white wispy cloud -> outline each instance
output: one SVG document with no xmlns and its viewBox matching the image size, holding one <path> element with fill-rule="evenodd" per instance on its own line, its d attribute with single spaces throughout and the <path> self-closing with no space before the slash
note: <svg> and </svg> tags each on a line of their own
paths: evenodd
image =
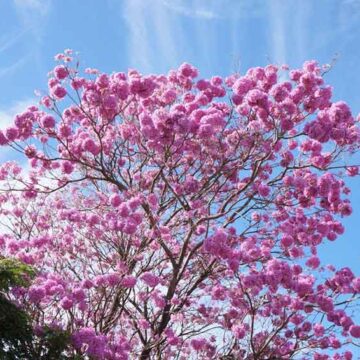
<svg viewBox="0 0 360 360">
<path fill-rule="evenodd" d="M 23 65 L 32 57 L 39 64 L 41 57 L 41 45 L 52 3 L 52 0 L 12 0 L 12 3 L 17 16 L 19 30 L 14 33 L 8 33 L 3 36 L 3 41 L 0 40 L 0 53 L 2 52 L 11 51 L 11 47 L 18 44 L 22 40 L 21 44 L 25 49 L 26 53 L 19 57 L 17 61 L 9 65 L 2 66 L 0 69 L 0 77 L 8 75 L 12 73 L 16 69 Z"/>
<path fill-rule="evenodd" d="M 4 35 L 0 38 L 0 53 L 5 51 L 7 50 L 16 44 L 29 30 L 30 29 L 21 29 L 17 31 L 12 33 L 8 33 Z"/>
<path fill-rule="evenodd" d="M 30 36 L 31 41 L 26 42 L 31 45 L 30 49 L 25 54 L 21 56 L 14 62 L 0 66 L 0 78 L 11 74 L 25 64 L 31 56 L 39 56 L 39 46 L 43 33 L 44 27 L 46 23 L 46 18 L 50 10 L 51 0 L 13 0 L 13 4 L 18 18 L 18 27 L 17 31 L 4 33 L 0 38 L 0 53 L 6 53 L 10 51 L 26 36 Z"/>
<path fill-rule="evenodd" d="M 166 0 L 162 0 L 162 4 L 172 11 L 184 16 L 191 17 L 200 18 L 209 20 L 216 19 L 220 18 L 219 14 L 209 9 L 202 7 L 197 7 L 199 8 L 194 7 L 194 3 L 193 3 L 189 6 L 190 5 L 187 6 L 182 3 L 177 3 L 173 1 L 171 2 Z"/>
<path fill-rule="evenodd" d="M 41 42 L 44 30 L 46 24 L 46 20 L 51 10 L 52 0 L 12 0 L 19 19 L 24 31 L 29 31 L 32 33 L 33 37 L 36 42 Z"/>
<path fill-rule="evenodd" d="M 286 34 L 286 26 L 285 22 L 286 18 L 286 4 L 280 0 L 272 0 L 268 2 L 269 8 L 268 13 L 270 24 L 270 39 L 271 57 L 271 61 L 278 64 L 285 64 L 287 60 Z"/>
<path fill-rule="evenodd" d="M 144 71 L 151 71 L 151 51 L 149 41 L 149 30 L 147 27 L 146 18 L 148 15 L 145 11 L 145 3 L 140 0 L 133 0 L 131 1 L 127 1 L 123 9 L 123 15 L 128 26 L 129 31 L 129 35 L 127 38 L 127 50 L 130 60 L 134 65 L 140 67 Z"/>
<path fill-rule="evenodd" d="M 236 19 L 257 17 L 264 13 L 264 4 L 263 0 L 239 0 L 235 1 L 231 0 L 193 0 L 189 1 L 177 0 L 161 0 L 162 4 L 170 10 L 183 16 L 206 20 L 227 19 Z"/>
<path fill-rule="evenodd" d="M 312 2 L 306 2 L 304 1 L 301 6 L 297 6 L 292 8 L 293 12 L 293 28 L 292 26 L 293 31 L 292 35 L 295 40 L 295 43 L 292 49 L 296 50 L 295 54 L 298 60 L 298 61 L 302 62 L 306 60 L 307 54 L 307 50 L 309 50 L 308 36 L 309 34 L 309 14 L 313 14 Z"/>
<path fill-rule="evenodd" d="M 360 6 L 360 0 L 343 0 L 342 3 L 344 5 L 359 6 Z"/>
<path fill-rule="evenodd" d="M 219 35 L 217 31 L 218 21 L 243 19 L 257 17 L 264 13 L 264 6 L 258 6 L 262 0 L 254 0 L 250 3 L 244 0 L 239 0 L 235 3 L 230 0 L 191 0 L 187 1 L 179 0 L 123 0 L 120 7 L 117 0 L 107 0 L 112 7 L 120 12 L 126 23 L 128 31 L 127 35 L 121 34 L 126 43 L 128 60 L 130 64 L 144 72 L 164 71 L 171 68 L 176 68 L 181 62 L 199 58 L 199 62 L 203 62 L 203 69 L 211 70 L 220 60 L 223 55 L 217 49 L 223 45 L 218 43 Z M 227 54 L 226 56 L 232 57 L 237 55 L 236 37 L 237 25 L 233 35 L 233 54 Z"/>
<path fill-rule="evenodd" d="M 143 72 L 153 72 L 161 68 L 172 68 L 179 65 L 179 49 L 183 43 L 182 34 L 182 29 L 179 20 L 178 14 L 169 12 L 169 9 L 159 0 L 148 2 L 141 0 L 127 0 L 121 10 L 121 16 L 125 19 L 128 30 L 128 35 L 126 38 L 127 51 L 129 63 Z"/>
<path fill-rule="evenodd" d="M 231 31 L 231 35 L 230 39 L 231 39 L 230 67 L 230 71 L 233 72 L 240 72 L 241 70 L 241 61 L 240 46 L 243 41 L 244 32 L 242 31 L 241 30 L 241 22 L 235 19 L 231 19 L 230 26 Z"/>
<path fill-rule="evenodd" d="M 23 18 L 24 21 L 28 23 L 32 23 L 35 17 L 43 17 L 49 14 L 51 4 L 51 0 L 13 0 L 15 6 Z"/>
<path fill-rule="evenodd" d="M 183 30 L 179 21 L 179 18 L 173 14 L 169 14 L 168 10 L 158 1 L 153 3 L 152 26 L 154 30 L 154 42 L 157 46 L 157 52 L 162 56 L 164 63 L 169 67 L 173 68 L 177 67 L 182 59 L 180 58 L 179 49 L 181 50 L 181 46 L 184 42 L 183 35 Z"/>
<path fill-rule="evenodd" d="M 30 54 L 21 58 L 10 65 L 0 67 L 0 78 L 11 75 L 28 61 L 30 57 Z"/>
</svg>

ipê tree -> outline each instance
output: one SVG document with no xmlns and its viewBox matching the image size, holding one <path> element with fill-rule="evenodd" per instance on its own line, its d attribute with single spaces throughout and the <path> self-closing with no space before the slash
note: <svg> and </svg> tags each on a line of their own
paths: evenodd
<svg viewBox="0 0 360 360">
<path fill-rule="evenodd" d="M 36 269 L 36 276 L 29 288 L 13 287 L 12 297 L 31 317 L 36 331 L 53 326 L 71 334 L 71 347 L 66 354 L 89 359 L 238 359 L 254 360 L 277 359 L 352 359 L 348 346 L 360 338 L 360 329 L 352 312 L 360 291 L 360 279 L 348 268 L 322 267 L 317 254 L 318 245 L 335 239 L 344 232 L 340 218 L 352 214 L 345 177 L 358 175 L 358 166 L 350 162 L 359 149 L 360 137 L 358 123 L 345 102 L 332 102 L 332 89 L 324 83 L 323 75 L 329 69 L 309 60 L 301 69 L 291 71 L 271 65 L 250 69 L 246 74 L 197 80 L 198 71 L 188 63 L 166 75 L 143 76 L 138 72 L 104 74 L 88 68 L 82 76 L 71 51 L 55 57 L 62 63 L 55 67 L 48 82 L 50 92 L 41 98 L 40 106 L 33 106 L 15 117 L 14 124 L 0 133 L 0 143 L 24 154 L 28 159 L 28 167 L 10 162 L 1 165 L 1 254 L 16 258 Z M 281 70 L 289 80 L 281 82 L 277 76 Z"/>
</svg>

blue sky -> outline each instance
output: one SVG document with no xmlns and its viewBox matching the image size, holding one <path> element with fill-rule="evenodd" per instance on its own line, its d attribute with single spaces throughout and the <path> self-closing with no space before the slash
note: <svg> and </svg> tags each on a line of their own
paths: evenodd
<svg viewBox="0 0 360 360">
<path fill-rule="evenodd" d="M 323 63 L 328 63 L 337 58 L 335 66 L 327 76 L 327 81 L 334 86 L 335 99 L 344 99 L 350 104 L 355 114 L 360 113 L 360 0 L 247 0 L 77 0 L 0 0 L 0 127 L 5 127 L 14 114 L 35 101 L 34 89 L 46 89 L 47 72 L 53 67 L 53 55 L 68 47 L 80 53 L 83 66 L 96 67 L 103 71 L 123 71 L 129 68 L 136 68 L 143 72 L 165 72 L 185 61 L 193 63 L 200 69 L 202 76 L 225 75 L 235 71 L 245 72 L 249 67 L 263 65 L 272 62 L 278 64 L 286 63 L 292 66 L 300 66 L 305 59 L 316 59 Z M 333 262 L 339 266 L 350 266 L 360 275 L 360 243 L 359 238 L 360 210 L 360 183 L 358 178 L 351 182 L 354 213 L 351 219 L 345 219 L 346 234 L 335 243 L 328 243 L 323 247 L 321 256 L 325 262 Z M 10 154 L 1 150 L 0 161 L 9 158 Z"/>
</svg>

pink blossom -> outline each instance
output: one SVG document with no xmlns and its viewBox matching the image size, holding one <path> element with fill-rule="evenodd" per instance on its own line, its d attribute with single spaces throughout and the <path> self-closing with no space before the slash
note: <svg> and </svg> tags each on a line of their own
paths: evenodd
<svg viewBox="0 0 360 360">
<path fill-rule="evenodd" d="M 122 202 L 122 201 L 121 197 L 117 194 L 113 194 L 109 199 L 112 206 L 114 207 L 118 207 Z"/>
<path fill-rule="evenodd" d="M 19 132 L 17 128 L 15 127 L 10 127 L 5 130 L 5 133 L 7 140 L 11 142 L 12 141 L 16 140 L 19 134 Z"/>
<path fill-rule="evenodd" d="M 233 90 L 236 95 L 240 95 L 240 96 L 244 95 L 252 88 L 254 84 L 252 80 L 244 77 L 239 79 L 234 83 L 233 88 Z"/>
<path fill-rule="evenodd" d="M 355 338 L 360 338 L 360 326 L 359 326 L 354 325 L 350 326 L 350 332 L 351 336 L 353 336 Z"/>
<path fill-rule="evenodd" d="M 46 115 L 41 118 L 41 125 L 45 128 L 53 128 L 55 125 L 55 118 L 53 116 L 49 115 Z"/>
<path fill-rule="evenodd" d="M 55 98 L 60 100 L 66 96 L 67 92 L 65 88 L 59 85 L 58 85 L 53 88 L 52 89 L 52 94 Z"/>
<path fill-rule="evenodd" d="M 150 287 L 155 287 L 159 284 L 160 280 L 157 276 L 149 272 L 145 272 L 141 277 L 141 279 L 144 283 Z"/>
<path fill-rule="evenodd" d="M 114 273 L 106 275 L 106 280 L 110 286 L 115 286 L 119 284 L 121 280 L 121 279 L 120 275 L 116 273 Z"/>
<path fill-rule="evenodd" d="M 100 359 L 104 357 L 105 350 L 106 346 L 106 336 L 102 335 L 97 335 L 93 328 L 82 328 L 75 333 L 72 337 L 74 344 L 74 346 L 80 350 L 86 348 L 85 352 L 89 355 Z"/>
<path fill-rule="evenodd" d="M 191 340 L 191 344 L 192 348 L 196 351 L 200 351 L 204 349 L 206 345 L 206 340 L 202 338 L 203 339 L 195 339 Z"/>
<path fill-rule="evenodd" d="M 242 325 L 238 326 L 237 326 L 232 329 L 232 330 L 234 333 L 236 337 L 236 338 L 240 339 L 244 338 L 246 334 L 246 330 L 244 326 Z"/>
<path fill-rule="evenodd" d="M 74 167 L 72 163 L 69 161 L 63 161 L 61 165 L 62 171 L 66 174 L 70 174 L 74 171 Z"/>
<path fill-rule="evenodd" d="M 29 300 L 34 303 L 38 303 L 42 301 L 43 300 L 45 295 L 45 291 L 43 287 L 37 286 L 33 286 L 29 289 L 28 296 L 29 296 Z"/>
<path fill-rule="evenodd" d="M 61 80 L 65 79 L 68 75 L 68 71 L 65 66 L 61 65 L 59 65 L 55 67 L 54 70 L 55 77 L 59 80 Z"/>
<path fill-rule="evenodd" d="M 1 145 L 6 145 L 8 143 L 8 139 L 7 138 L 4 134 L 3 131 L 0 130 L 0 145 L 3 146 Z"/>
<path fill-rule="evenodd" d="M 85 140 L 83 144 L 84 150 L 88 151 L 89 152 L 93 155 L 95 156 L 99 154 L 100 150 L 100 147 L 96 144 L 94 140 L 90 138 L 89 138 Z"/>
<path fill-rule="evenodd" d="M 197 69 L 190 64 L 186 63 L 184 63 L 179 67 L 179 71 L 182 76 L 194 78 L 198 76 L 198 72 Z"/>
<path fill-rule="evenodd" d="M 320 261 L 318 257 L 317 256 L 313 256 L 307 260 L 306 265 L 310 267 L 311 268 L 315 269 L 320 266 Z"/>
<path fill-rule="evenodd" d="M 359 174 L 359 167 L 357 166 L 349 166 L 351 167 L 347 167 L 347 174 L 350 176 L 355 176 Z"/>
<path fill-rule="evenodd" d="M 65 310 L 69 310 L 71 309 L 73 305 L 73 301 L 68 297 L 64 297 L 61 301 L 60 306 L 61 304 L 61 307 Z"/>
<path fill-rule="evenodd" d="M 80 302 L 84 300 L 86 296 L 84 290 L 81 288 L 78 288 L 74 289 L 72 293 L 72 297 L 78 302 Z"/>
<path fill-rule="evenodd" d="M 121 281 L 121 285 L 127 288 L 132 288 L 136 285 L 137 279 L 135 277 L 128 275 L 130 276 L 125 276 Z"/>
</svg>

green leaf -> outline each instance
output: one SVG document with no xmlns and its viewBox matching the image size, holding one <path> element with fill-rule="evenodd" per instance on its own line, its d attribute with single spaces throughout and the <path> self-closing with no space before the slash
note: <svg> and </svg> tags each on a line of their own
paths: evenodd
<svg viewBox="0 0 360 360">
<path fill-rule="evenodd" d="M 8 291 L 10 287 L 15 286 L 25 286 L 25 287 L 29 286 L 30 281 L 36 274 L 35 270 L 30 266 L 23 263 L 18 260 L 9 258 L 0 258 L 0 291 Z"/>
</svg>

